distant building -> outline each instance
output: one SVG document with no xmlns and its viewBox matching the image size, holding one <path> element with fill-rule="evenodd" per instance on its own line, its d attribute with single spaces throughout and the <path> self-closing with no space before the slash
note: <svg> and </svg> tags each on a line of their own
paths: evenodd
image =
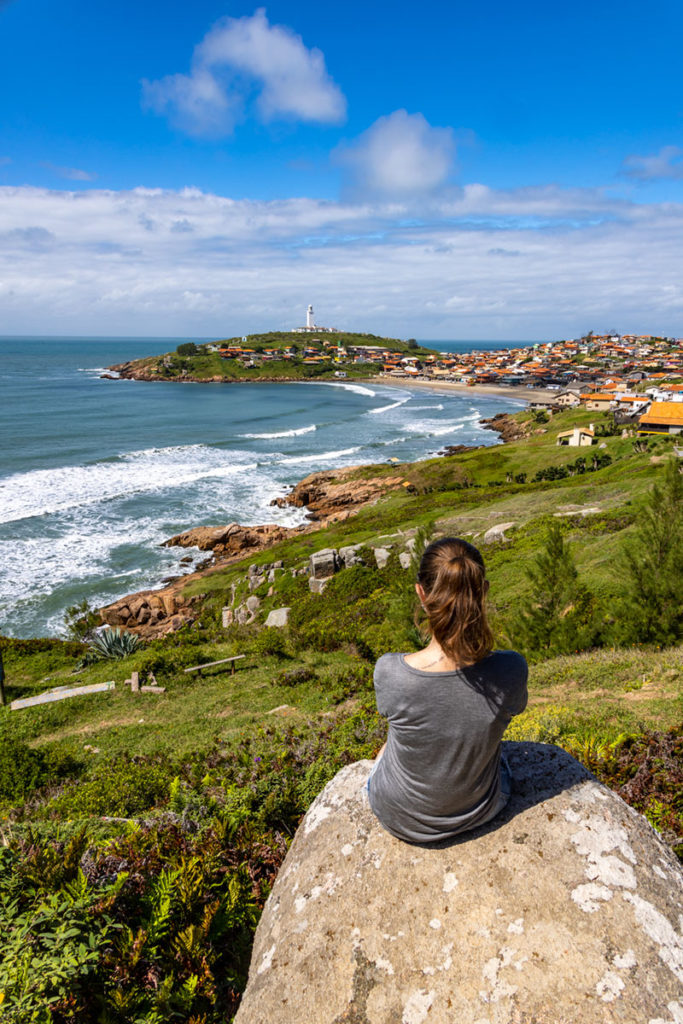
<svg viewBox="0 0 683 1024">
<path fill-rule="evenodd" d="M 658 433 L 683 434 L 683 402 L 663 401 L 654 401 L 647 413 L 640 417 L 638 433 Z"/>
<path fill-rule="evenodd" d="M 314 321 L 314 313 L 312 305 L 310 303 L 307 308 L 306 317 L 306 325 L 301 327 L 294 328 L 292 333 L 339 333 L 338 329 L 333 327 L 327 327 L 316 325 Z"/>
<path fill-rule="evenodd" d="M 557 438 L 557 446 L 569 446 L 573 447 L 582 446 L 589 446 L 593 444 L 594 438 L 594 429 L 592 423 L 589 429 L 576 427 L 571 430 L 558 433 Z"/>
</svg>

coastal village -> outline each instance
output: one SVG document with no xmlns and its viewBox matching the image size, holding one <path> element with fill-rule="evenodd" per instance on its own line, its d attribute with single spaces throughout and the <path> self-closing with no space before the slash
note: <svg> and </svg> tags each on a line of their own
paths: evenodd
<svg viewBox="0 0 683 1024">
<path fill-rule="evenodd" d="M 343 367 L 365 365 L 389 381 L 437 382 L 516 389 L 532 389 L 538 393 L 532 406 L 553 409 L 580 407 L 613 413 L 616 424 L 636 426 L 639 433 L 683 433 L 683 339 L 643 335 L 589 334 L 578 339 L 541 343 L 528 347 L 508 347 L 496 350 L 459 353 L 408 354 L 375 345 L 339 343 L 328 335 L 335 333 L 312 325 L 298 330 L 312 335 L 303 346 L 295 344 L 287 348 L 266 348 L 261 351 L 240 345 L 214 345 L 223 359 L 239 361 L 248 368 L 273 360 L 297 360 L 309 365 L 327 364 L 338 367 L 334 375 L 341 378 L 347 375 Z M 417 350 L 417 342 L 407 344 Z"/>
</svg>

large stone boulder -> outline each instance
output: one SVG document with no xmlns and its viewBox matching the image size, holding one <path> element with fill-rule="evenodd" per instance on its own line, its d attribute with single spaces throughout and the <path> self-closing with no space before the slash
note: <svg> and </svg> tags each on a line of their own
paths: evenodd
<svg viewBox="0 0 683 1024">
<path fill-rule="evenodd" d="M 511 803 L 493 823 L 438 847 L 410 846 L 385 832 L 371 813 L 364 786 L 372 763 L 360 762 L 344 768 L 318 797 L 303 820 L 272 891 L 257 930 L 248 984 L 235 1024 L 585 1024 L 679 1024 L 683 1019 L 683 941 L 681 933 L 683 871 L 675 858 L 645 820 L 559 748 L 533 743 L 505 744 L 515 779 Z"/>
<path fill-rule="evenodd" d="M 272 609 L 269 613 L 266 619 L 265 624 L 266 627 L 282 628 L 288 625 L 290 609 L 290 607 L 281 607 L 276 609 Z"/>
<path fill-rule="evenodd" d="M 326 548 L 311 554 L 309 561 L 310 576 L 315 579 L 327 579 L 336 573 L 340 566 L 337 550 L 333 548 Z"/>
</svg>

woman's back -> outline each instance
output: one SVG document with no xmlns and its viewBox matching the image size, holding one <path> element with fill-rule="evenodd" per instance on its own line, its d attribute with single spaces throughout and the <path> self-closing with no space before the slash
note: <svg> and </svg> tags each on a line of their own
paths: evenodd
<svg viewBox="0 0 683 1024">
<path fill-rule="evenodd" d="M 492 816 L 500 798 L 500 740 L 511 717 L 524 709 L 527 699 L 527 666 L 523 657 L 513 651 L 495 651 L 471 666 L 447 671 L 430 671 L 413 667 L 402 654 L 388 654 L 379 659 L 374 673 L 378 712 L 388 718 L 389 732 L 386 749 L 373 774 L 369 794 L 371 807 L 385 828 L 399 838 L 415 843 L 441 840 L 475 827 Z"/>
</svg>

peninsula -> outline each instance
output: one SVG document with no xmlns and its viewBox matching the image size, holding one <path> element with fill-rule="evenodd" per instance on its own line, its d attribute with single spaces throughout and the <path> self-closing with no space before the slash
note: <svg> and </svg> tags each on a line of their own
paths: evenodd
<svg viewBox="0 0 683 1024">
<path fill-rule="evenodd" d="M 286 332 L 271 332 L 207 343 L 184 342 L 175 351 L 111 366 L 103 376 L 149 381 L 197 382 L 204 383 L 258 382 L 368 378 L 388 368 L 418 373 L 426 359 L 438 358 L 436 350 L 421 347 L 414 339 L 404 341 L 363 334 L 335 331 L 309 332 L 302 338 L 303 329 Z"/>
</svg>

